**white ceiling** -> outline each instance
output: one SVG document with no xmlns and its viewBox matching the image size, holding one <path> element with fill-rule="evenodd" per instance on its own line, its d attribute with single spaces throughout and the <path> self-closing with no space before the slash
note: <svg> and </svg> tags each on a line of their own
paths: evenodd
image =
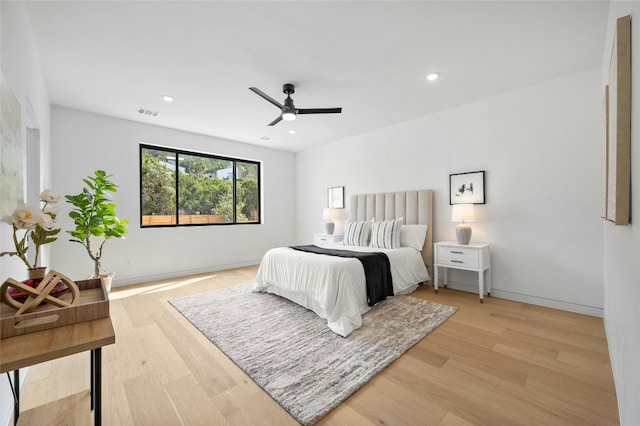
<svg viewBox="0 0 640 426">
<path fill-rule="evenodd" d="M 441 110 L 599 65 L 602 59 L 609 3 L 597 1 L 539 1 L 533 2 L 447 1 L 321 1 L 258 2 L 236 1 L 112 1 L 32 1 L 27 3 L 35 40 L 52 104 L 289 151 L 299 151 L 384 127 Z M 281 102 L 285 96 L 281 91 L 283 82 L 297 85 L 293 97 L 298 108 L 343 107 L 343 114 L 299 116 L 297 120 L 267 127 L 280 110 L 247 89 L 253 85 Z M 136 113 L 139 106 L 162 113 L 156 119 Z M 434 84 L 426 82 L 424 76 L 434 70 L 442 75 Z M 170 105 L 160 98 L 166 93 L 176 98 Z"/>
</svg>

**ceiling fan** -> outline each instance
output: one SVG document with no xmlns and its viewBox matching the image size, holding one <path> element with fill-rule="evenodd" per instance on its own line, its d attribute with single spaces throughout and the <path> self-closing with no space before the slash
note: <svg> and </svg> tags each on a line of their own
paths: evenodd
<svg viewBox="0 0 640 426">
<path fill-rule="evenodd" d="M 268 124 L 268 126 L 273 126 L 282 120 L 291 121 L 296 119 L 297 114 L 316 114 L 341 113 L 342 107 L 334 108 L 311 108 L 299 109 L 294 106 L 293 99 L 289 96 L 295 92 L 295 86 L 292 84 L 283 84 L 283 91 L 287 96 L 284 101 L 284 105 L 280 103 L 257 88 L 255 87 L 250 87 L 249 89 L 274 105 L 281 110 L 281 115 Z"/>
</svg>

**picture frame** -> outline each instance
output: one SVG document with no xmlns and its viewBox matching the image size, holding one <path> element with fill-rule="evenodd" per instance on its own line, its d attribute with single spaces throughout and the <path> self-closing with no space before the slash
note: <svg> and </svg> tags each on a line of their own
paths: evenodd
<svg viewBox="0 0 640 426">
<path fill-rule="evenodd" d="M 603 190 L 603 197 L 606 197 L 606 206 L 602 210 L 606 215 L 606 219 L 616 225 L 630 225 L 631 163 L 631 36 L 630 15 L 617 19 L 609 66 L 606 121 L 606 133 L 604 137 L 607 146 L 606 171 L 606 194 Z"/>
<path fill-rule="evenodd" d="M 344 209 L 344 186 L 339 187 L 332 187 L 328 188 L 328 208 Z"/>
<path fill-rule="evenodd" d="M 0 113 L 2 125 L 0 127 L 0 137 L 2 145 L 2 155 L 0 155 L 0 217 L 10 215 L 16 206 L 25 202 L 23 191 L 24 186 L 23 179 L 24 174 L 23 161 L 25 157 L 22 132 L 21 106 L 9 85 L 2 71 L 0 71 Z"/>
<path fill-rule="evenodd" d="M 609 134 L 608 130 L 609 122 L 609 84 L 605 85 L 603 100 L 603 135 L 602 158 L 601 196 L 601 217 L 606 220 L 608 215 L 608 190 L 609 168 Z"/>
<path fill-rule="evenodd" d="M 477 171 L 473 172 L 449 174 L 450 200 L 450 205 L 459 204 L 485 204 L 485 171 Z"/>
</svg>

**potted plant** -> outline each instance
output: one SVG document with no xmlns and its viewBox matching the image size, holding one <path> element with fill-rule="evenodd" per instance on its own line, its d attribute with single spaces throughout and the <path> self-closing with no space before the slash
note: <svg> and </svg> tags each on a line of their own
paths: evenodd
<svg viewBox="0 0 640 426">
<path fill-rule="evenodd" d="M 69 213 L 70 218 L 74 221 L 75 229 L 67 231 L 74 239 L 69 240 L 78 243 L 85 247 L 89 256 L 94 262 L 94 278 L 102 278 L 106 289 L 110 290 L 112 274 L 105 274 L 100 267 L 104 244 L 111 238 L 123 238 L 127 231 L 126 224 L 128 223 L 126 219 L 119 219 L 115 212 L 115 205 L 111 200 L 111 193 L 117 192 L 117 186 L 109 178 L 105 171 L 97 170 L 93 175 L 82 179 L 86 186 L 79 195 L 65 195 L 66 201 L 75 207 Z"/>
</svg>

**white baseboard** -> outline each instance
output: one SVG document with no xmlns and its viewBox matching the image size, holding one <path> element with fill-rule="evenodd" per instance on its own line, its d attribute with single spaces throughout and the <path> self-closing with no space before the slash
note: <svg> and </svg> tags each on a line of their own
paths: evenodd
<svg viewBox="0 0 640 426">
<path fill-rule="evenodd" d="M 174 271 L 166 273 L 147 275 L 129 278 L 119 279 L 116 273 L 112 287 L 117 287 L 154 281 L 177 278 L 186 276 L 237 268 L 247 266 L 260 265 L 261 259 L 249 261 L 219 265 L 214 265 L 206 267 L 194 269 Z"/>
<path fill-rule="evenodd" d="M 603 308 L 584 305 L 535 296 L 491 288 L 491 296 L 514 301 L 552 308 L 603 318 Z M 478 286 L 448 280 L 448 287 L 454 289 L 478 294 Z M 444 285 L 440 281 L 439 286 Z"/>
<path fill-rule="evenodd" d="M 583 314 L 599 317 L 603 318 L 603 308 L 584 305 L 524 294 L 496 289 L 492 288 L 491 295 L 493 297 L 557 309 Z M 260 265 L 261 259 L 249 261 L 219 265 L 187 270 L 173 271 L 169 273 L 156 274 L 122 279 L 116 279 L 113 284 L 114 289 L 116 287 L 175 278 L 247 266 Z M 448 287 L 454 289 L 478 294 L 478 290 L 477 286 L 449 280 Z M 431 279 L 428 284 L 433 284 Z M 438 285 L 443 286 L 442 282 Z"/>
</svg>

